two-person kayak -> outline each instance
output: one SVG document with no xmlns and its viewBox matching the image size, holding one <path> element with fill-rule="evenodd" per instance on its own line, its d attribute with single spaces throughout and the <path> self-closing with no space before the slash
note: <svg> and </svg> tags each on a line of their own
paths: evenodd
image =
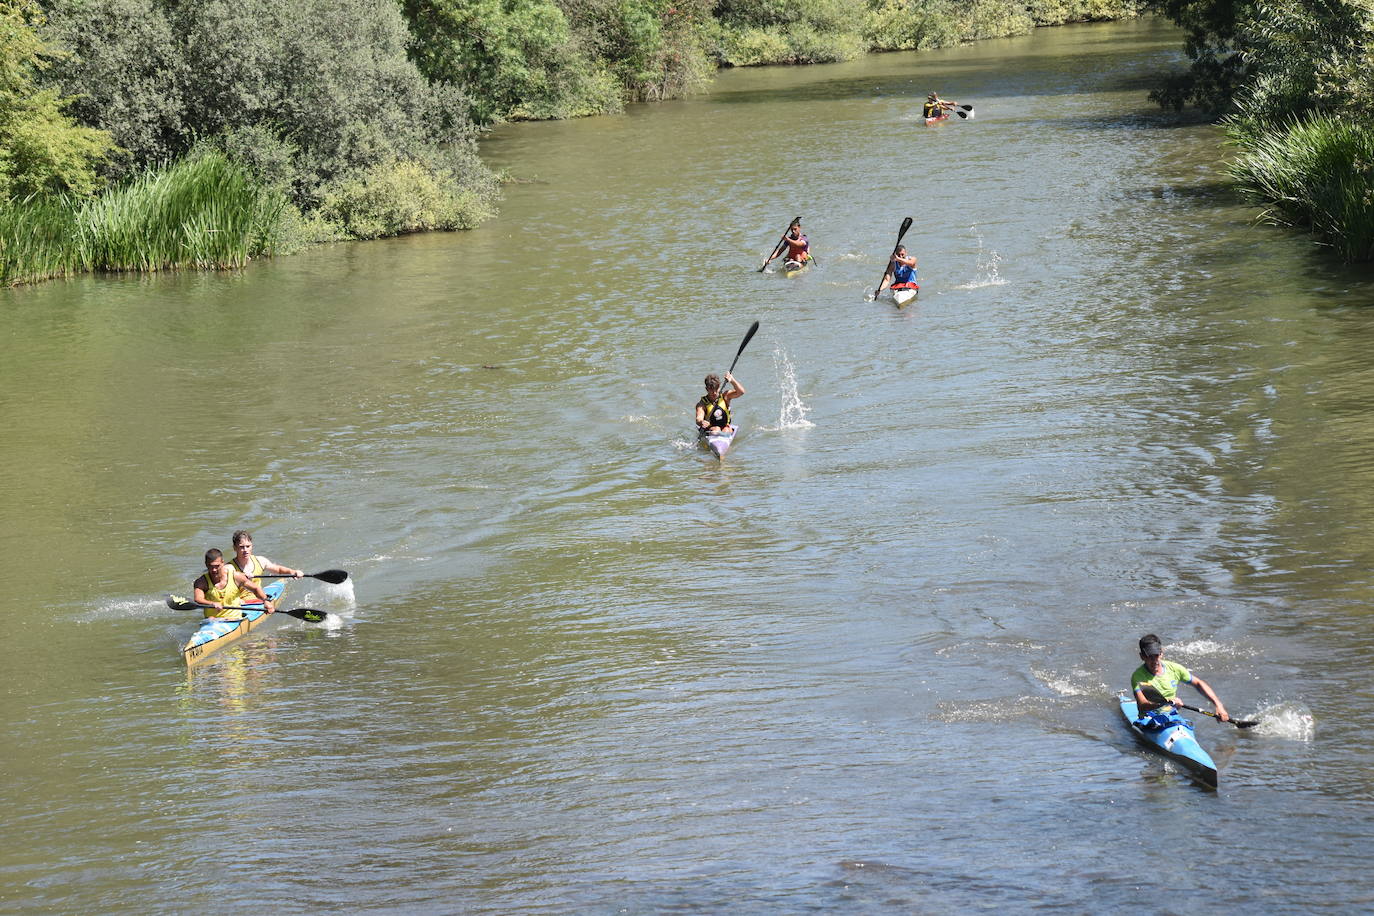
<svg viewBox="0 0 1374 916">
<path fill-rule="evenodd" d="M 205 618 L 182 648 L 182 654 L 188 667 L 196 665 L 227 645 L 248 634 L 269 616 L 258 601 L 243 604 L 242 616 L 235 618 Z M 275 603 L 280 599 L 285 587 L 285 581 L 275 581 L 262 586 L 268 598 Z"/>
<path fill-rule="evenodd" d="M 1210 755 L 1197 741 L 1192 723 L 1183 717 L 1172 707 L 1155 708 L 1142 717 L 1138 713 L 1138 705 L 1133 696 L 1123 695 L 1119 698 L 1121 712 L 1135 736 L 1144 745 L 1179 764 L 1201 783 L 1212 789 L 1217 788 L 1218 778 L 1216 766 Z"/>
</svg>

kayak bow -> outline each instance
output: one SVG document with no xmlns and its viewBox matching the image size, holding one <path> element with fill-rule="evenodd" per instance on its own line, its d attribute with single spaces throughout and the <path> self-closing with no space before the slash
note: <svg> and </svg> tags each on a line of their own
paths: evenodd
<svg viewBox="0 0 1374 916">
<path fill-rule="evenodd" d="M 718 460 L 722 459 L 730 447 L 734 438 L 738 431 L 738 425 L 730 425 L 723 430 L 715 433 L 709 433 L 703 430 L 698 429 L 698 439 L 701 445 L 706 448 L 716 456 Z"/>
<path fill-rule="evenodd" d="M 1219 782 L 1215 764 L 1205 749 L 1197 742 L 1191 722 L 1181 716 L 1172 706 L 1154 709 L 1144 716 L 1139 716 L 1137 703 L 1132 696 L 1123 695 L 1119 698 L 1122 715 L 1139 741 L 1164 756 L 1180 764 L 1200 782 L 1214 790 Z"/>
</svg>

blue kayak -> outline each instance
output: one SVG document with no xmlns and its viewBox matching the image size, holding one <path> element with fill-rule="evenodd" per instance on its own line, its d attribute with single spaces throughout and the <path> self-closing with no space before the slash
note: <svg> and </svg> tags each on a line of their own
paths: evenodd
<svg viewBox="0 0 1374 916">
<path fill-rule="evenodd" d="M 1197 742 L 1192 723 L 1179 715 L 1178 711 L 1170 706 L 1156 708 L 1143 716 L 1138 715 L 1137 703 L 1132 696 L 1123 695 L 1119 699 L 1122 714 L 1139 741 L 1183 766 L 1199 781 L 1213 789 L 1217 788 L 1218 778 L 1215 764 L 1205 749 Z"/>
<path fill-rule="evenodd" d="M 256 600 L 244 605 L 244 610 L 240 616 L 224 618 L 205 618 L 182 648 L 182 654 L 188 666 L 193 666 L 225 646 L 252 631 L 268 616 Z M 283 595 L 285 580 L 277 580 L 262 586 L 270 601 L 275 602 Z"/>
</svg>

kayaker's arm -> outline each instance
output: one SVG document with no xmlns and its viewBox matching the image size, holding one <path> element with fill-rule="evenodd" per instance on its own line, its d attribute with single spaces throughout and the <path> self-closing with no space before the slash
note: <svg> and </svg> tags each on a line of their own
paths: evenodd
<svg viewBox="0 0 1374 916">
<path fill-rule="evenodd" d="M 207 576 L 201 576 L 196 579 L 193 584 L 193 601 L 199 604 L 207 605 L 222 610 L 224 606 L 218 602 L 211 601 L 205 592 L 208 587 Z"/>
<path fill-rule="evenodd" d="M 1165 699 L 1163 695 L 1152 689 L 1147 689 L 1148 685 L 1143 685 L 1134 691 L 1138 709 L 1142 713 L 1166 706 L 1171 705 L 1171 701 Z"/>
<path fill-rule="evenodd" d="M 728 385 L 732 385 L 734 390 L 726 390 L 722 392 L 722 396 L 729 402 L 745 393 L 745 389 L 728 371 L 725 375 L 725 381 Z"/>
<path fill-rule="evenodd" d="M 263 565 L 263 571 L 267 573 L 292 577 L 299 578 L 304 576 L 303 571 L 274 563 L 268 563 Z"/>
<path fill-rule="evenodd" d="M 234 570 L 234 575 L 237 583 L 240 587 L 253 593 L 263 604 L 264 610 L 270 614 L 275 612 L 274 604 L 267 596 L 263 588 L 252 579 L 241 572 Z"/>
<path fill-rule="evenodd" d="M 702 430 L 706 430 L 710 428 L 710 424 L 706 417 L 704 405 L 699 401 L 695 410 L 695 421 L 698 428 Z"/>
<path fill-rule="evenodd" d="M 1223 704 L 1212 689 L 1205 681 L 1200 678 L 1195 676 L 1191 682 L 1214 706 L 1218 718 L 1222 721 L 1229 721 L 1230 717 Z"/>
</svg>

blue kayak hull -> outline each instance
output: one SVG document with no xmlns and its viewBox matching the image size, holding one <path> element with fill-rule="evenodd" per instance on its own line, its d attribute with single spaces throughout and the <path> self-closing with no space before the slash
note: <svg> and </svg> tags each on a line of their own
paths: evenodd
<svg viewBox="0 0 1374 916">
<path fill-rule="evenodd" d="M 1130 696 L 1121 696 L 1120 701 L 1121 712 L 1128 725 L 1141 743 L 1181 765 L 1200 782 L 1211 788 L 1217 788 L 1218 778 L 1215 763 L 1205 749 L 1197 742 L 1191 722 L 1181 716 L 1170 706 L 1159 711 L 1167 718 L 1164 727 L 1153 727 L 1157 724 L 1146 718 L 1139 717 L 1136 700 Z"/>
</svg>

